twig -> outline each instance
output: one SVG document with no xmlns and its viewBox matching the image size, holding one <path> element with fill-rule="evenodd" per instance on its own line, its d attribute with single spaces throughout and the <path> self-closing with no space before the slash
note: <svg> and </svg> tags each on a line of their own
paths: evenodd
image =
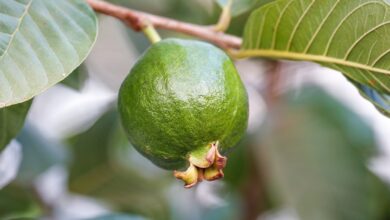
<svg viewBox="0 0 390 220">
<path fill-rule="evenodd" d="M 213 43 L 225 49 L 239 49 L 242 43 L 242 39 L 238 37 L 220 32 L 216 31 L 212 26 L 205 26 L 199 25 L 183 22 L 168 18 L 147 13 L 130 9 L 99 0 L 86 0 L 89 5 L 97 12 L 114 17 L 119 19 L 136 31 L 140 31 L 143 26 L 145 21 L 150 22 L 155 28 L 169 30 L 182 33 L 196 37 Z"/>
<path fill-rule="evenodd" d="M 224 32 L 227 30 L 230 24 L 232 16 L 231 13 L 231 9 L 233 4 L 233 0 L 228 0 L 227 4 L 223 7 L 222 12 L 219 19 L 218 23 L 215 25 L 214 30 Z"/>
</svg>

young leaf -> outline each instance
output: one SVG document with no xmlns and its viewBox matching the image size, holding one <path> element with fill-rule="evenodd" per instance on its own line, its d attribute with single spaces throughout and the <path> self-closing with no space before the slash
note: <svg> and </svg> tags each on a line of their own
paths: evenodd
<svg viewBox="0 0 390 220">
<path fill-rule="evenodd" d="M 239 52 L 238 56 L 254 56 L 281 59 L 312 61 L 337 70 L 358 83 L 369 86 L 381 93 L 390 94 L 390 65 L 388 61 L 390 57 L 390 6 L 383 0 L 370 0 L 354 1 L 332 0 L 327 1 L 315 0 L 277 0 L 258 9 L 251 14 L 246 26 L 242 51 Z"/>
<path fill-rule="evenodd" d="M 13 0 L 0 0 L 0 108 L 25 101 L 42 92 L 51 86 L 62 80 L 67 76 L 85 59 L 96 39 L 97 31 L 97 22 L 95 14 L 85 2 L 81 0 L 21 0 L 17 1 Z"/>
<path fill-rule="evenodd" d="M 24 123 L 25 118 L 27 114 L 31 104 L 31 101 L 23 103 L 20 104 L 5 108 L 1 108 L 0 111 L 0 151 L 17 135 L 19 131 L 22 127 Z"/>
</svg>

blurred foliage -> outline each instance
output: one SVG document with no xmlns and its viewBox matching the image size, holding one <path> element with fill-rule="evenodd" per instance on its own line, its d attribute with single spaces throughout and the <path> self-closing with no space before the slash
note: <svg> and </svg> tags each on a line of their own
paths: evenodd
<svg viewBox="0 0 390 220">
<path fill-rule="evenodd" d="M 27 122 L 17 137 L 17 141 L 22 145 L 22 160 L 17 177 L 11 184 L 0 190 L 0 219 L 35 219 L 47 211 L 45 206 L 34 186 L 35 181 L 38 176 L 49 169 L 52 166 L 59 163 L 64 163 L 67 155 L 64 150 L 63 145 L 55 141 L 48 139 L 45 135 L 40 133 L 36 128 L 28 123 Z"/>
<path fill-rule="evenodd" d="M 377 149 L 372 130 L 354 113 L 319 89 L 310 88 L 302 90 L 297 97 L 291 96 L 280 101 L 280 105 L 273 112 L 261 135 L 262 145 L 259 154 L 261 160 L 266 161 L 267 171 L 271 177 L 270 186 L 275 195 L 279 197 L 283 204 L 295 208 L 302 220 L 343 220 L 347 219 L 360 220 L 379 220 L 388 218 L 390 196 L 388 188 L 376 177 L 370 171 L 367 167 L 370 158 L 375 155 Z"/>
<path fill-rule="evenodd" d="M 37 201 L 35 195 L 31 191 L 20 186 L 14 183 L 9 185 L 0 191 L 0 219 L 12 219 L 31 218 L 39 216 L 40 212 L 40 207 Z"/>
<path fill-rule="evenodd" d="M 168 204 L 164 199 L 162 190 L 167 183 L 163 179 L 144 175 L 142 167 L 127 167 L 119 164 L 118 154 L 114 152 L 122 147 L 114 144 L 121 138 L 126 139 L 120 128 L 117 111 L 110 111 L 97 122 L 95 126 L 86 132 L 71 139 L 73 159 L 70 168 L 69 186 L 71 191 L 81 194 L 89 195 L 108 202 L 117 211 L 133 213 L 144 215 L 154 219 L 169 219 Z"/>
<path fill-rule="evenodd" d="M 240 203 L 232 198 L 229 198 L 228 203 L 227 205 L 219 207 L 216 207 L 212 209 L 205 211 L 204 214 L 201 219 L 208 220 L 233 220 L 242 219 L 242 213 L 239 213 Z"/>
<path fill-rule="evenodd" d="M 204 4 L 204 1 L 194 1 L 172 0 L 161 0 L 157 1 L 153 0 L 133 1 L 123 0 L 107 0 L 110 2 L 137 10 L 141 10 L 149 13 L 156 14 L 161 16 L 165 16 L 183 21 L 204 24 L 210 16 L 207 12 L 207 5 Z"/>
<path fill-rule="evenodd" d="M 4 108 L 0 108 L 0 152 L 5 148 L 12 139 L 16 136 L 23 125 L 25 120 L 25 118 L 31 105 L 32 101 L 28 101 L 23 103 Z"/>
<path fill-rule="evenodd" d="M 48 138 L 43 134 L 36 129 L 32 124 L 26 123 L 25 127 L 21 131 L 16 140 L 22 145 L 22 153 L 23 157 L 19 172 L 16 181 L 21 184 L 28 186 L 30 184 L 34 181 L 36 177 L 53 166 L 57 164 L 64 164 L 67 159 L 67 153 L 64 148 L 62 143 Z"/>
<path fill-rule="evenodd" d="M 231 11 L 232 11 L 232 16 L 235 17 L 249 11 L 255 9 L 253 8 L 262 7 L 260 6 L 275 0 L 233 0 L 233 3 Z M 218 4 L 222 7 L 224 7 L 228 4 L 229 0 L 216 0 Z"/>
<path fill-rule="evenodd" d="M 84 84 L 88 77 L 88 70 L 86 65 L 84 64 L 82 64 L 74 70 L 69 76 L 62 81 L 60 82 L 63 84 L 67 86 L 76 90 L 80 90 L 84 85 Z"/>
<path fill-rule="evenodd" d="M 256 155 L 258 150 L 256 146 L 256 137 L 252 137 L 248 136 L 231 152 L 228 155 L 228 162 L 224 172 L 225 175 L 223 180 L 226 184 L 226 187 L 221 194 L 228 193 L 235 193 L 236 199 L 237 201 L 231 200 L 228 202 L 240 207 L 234 209 L 241 211 L 239 218 L 250 219 L 254 219 L 261 213 L 273 207 L 273 205 L 266 190 L 267 190 L 263 172 L 264 171 L 260 166 L 256 166 L 261 163 L 257 160 Z M 233 207 L 230 208 L 234 210 Z"/>
<path fill-rule="evenodd" d="M 250 149 L 248 149 L 248 140 L 243 141 L 234 149 L 229 153 L 228 162 L 224 170 L 225 175 L 224 180 L 230 187 L 235 188 L 241 187 L 244 183 L 244 181 L 249 179 L 252 173 L 250 171 L 252 168 L 251 160 L 247 160 L 250 156 Z"/>
<path fill-rule="evenodd" d="M 108 214 L 106 215 L 105 215 L 93 218 L 87 219 L 83 219 L 86 220 L 145 220 L 145 218 L 137 216 L 132 215 L 116 214 Z"/>
</svg>

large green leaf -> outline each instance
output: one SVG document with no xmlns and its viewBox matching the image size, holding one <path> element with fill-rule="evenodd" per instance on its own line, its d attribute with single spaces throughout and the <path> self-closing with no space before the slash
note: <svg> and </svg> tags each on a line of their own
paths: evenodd
<svg viewBox="0 0 390 220">
<path fill-rule="evenodd" d="M 95 14 L 85 2 L 81 0 L 0 0 L 0 108 L 6 106 L 22 102 L 29 99 L 62 80 L 67 76 L 85 59 L 96 39 L 97 33 L 97 22 Z"/>
<path fill-rule="evenodd" d="M 390 93 L 390 45 L 390 7 L 384 0 L 361 0 L 357 1 L 335 0 L 277 0 L 258 9 L 251 14 L 245 29 L 243 47 L 238 56 L 257 56 L 269 58 L 299 60 L 312 61 L 337 70 L 343 73 L 348 77 L 359 83 L 369 86 L 381 93 Z"/>
<path fill-rule="evenodd" d="M 31 101 L 23 103 L 20 104 L 5 108 L 1 108 L 0 111 L 0 151 L 17 135 L 19 131 L 22 127 L 26 116 L 31 104 Z"/>
</svg>

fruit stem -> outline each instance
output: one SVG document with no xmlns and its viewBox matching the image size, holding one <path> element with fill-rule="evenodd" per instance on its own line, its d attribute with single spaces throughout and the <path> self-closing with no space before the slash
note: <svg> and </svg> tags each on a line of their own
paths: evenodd
<svg viewBox="0 0 390 220">
<path fill-rule="evenodd" d="M 160 35 L 158 33 L 154 27 L 149 21 L 145 21 L 143 27 L 142 25 L 142 30 L 145 35 L 152 44 L 159 42 L 161 39 Z"/>
</svg>

